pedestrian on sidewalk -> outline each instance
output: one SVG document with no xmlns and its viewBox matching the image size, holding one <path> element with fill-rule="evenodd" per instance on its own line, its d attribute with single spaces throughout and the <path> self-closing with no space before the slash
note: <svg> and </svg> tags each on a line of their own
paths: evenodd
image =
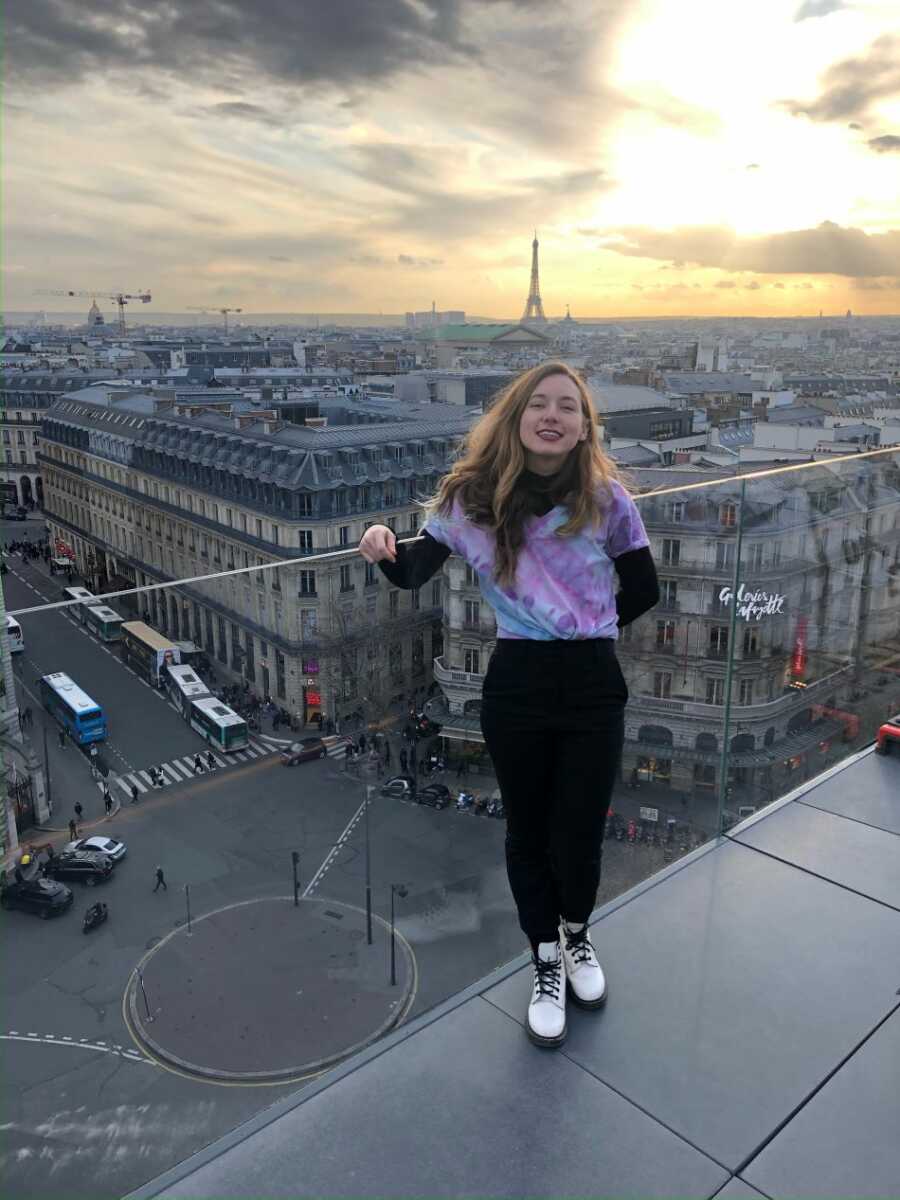
<svg viewBox="0 0 900 1200">
<path fill-rule="evenodd" d="M 64 727 L 59 727 L 58 731 L 58 735 L 59 743 L 60 748 L 65 748 L 66 740 L 66 733 Z"/>
<path fill-rule="evenodd" d="M 157 865 L 156 872 L 156 883 L 153 891 L 156 892 L 161 885 L 164 890 L 167 890 L 167 884 L 164 877 L 163 867 Z"/>
<path fill-rule="evenodd" d="M 405 748 L 401 748 L 399 752 L 399 758 L 401 773 L 407 773 L 407 753 Z"/>
<path fill-rule="evenodd" d="M 70 840 L 73 841 L 77 839 L 78 833 L 76 823 L 74 819 L 70 819 L 68 826 Z"/>
<path fill-rule="evenodd" d="M 414 546 L 398 546 L 394 532 L 384 525 L 371 525 L 358 545 L 363 559 L 377 564 L 394 587 L 418 590 L 454 552 L 479 574 L 483 597 L 495 611 L 498 639 L 483 682 L 480 721 L 485 744 L 495 769 L 507 820 L 505 847 L 508 876 L 521 928 L 531 947 L 535 977 L 524 1028 L 535 1044 L 556 1048 L 566 1039 L 566 991 L 583 1007 L 597 1010 L 606 1000 L 606 978 L 594 952 L 587 923 L 597 900 L 605 819 L 621 760 L 628 689 L 615 654 L 618 631 L 659 603 L 659 584 L 641 515 L 600 441 L 596 408 L 581 376 L 563 362 L 547 361 L 514 377 L 469 431 L 465 448 L 439 483 Z"/>
<path fill-rule="evenodd" d="M 76 820 L 81 824 L 83 812 L 83 808 L 80 801 L 76 801 L 74 805 L 74 811 L 76 815 Z"/>
<path fill-rule="evenodd" d="M 345 751 L 345 770 L 348 771 L 353 757 L 354 749 L 352 741 L 347 744 Z"/>
<path fill-rule="evenodd" d="M 193 765 L 193 774 L 196 775 L 204 773 L 204 768 L 199 753 L 197 753 L 194 758 Z"/>
<path fill-rule="evenodd" d="M 139 791 L 135 783 L 132 782 L 130 785 L 131 801 L 132 804 L 137 804 L 139 799 Z"/>
<path fill-rule="evenodd" d="M 206 757 L 207 766 L 210 771 L 215 770 L 218 764 L 216 759 L 211 750 L 207 752 Z"/>
<path fill-rule="evenodd" d="M 108 787 L 104 787 L 104 804 L 107 817 L 111 815 L 113 804 L 112 797 L 109 791 Z"/>
<path fill-rule="evenodd" d="M 391 749 L 389 740 L 385 739 L 384 756 L 385 768 L 389 769 L 391 765 Z"/>
<path fill-rule="evenodd" d="M 364 732 L 361 732 L 358 741 L 359 752 L 364 753 L 366 748 L 366 737 Z"/>
</svg>

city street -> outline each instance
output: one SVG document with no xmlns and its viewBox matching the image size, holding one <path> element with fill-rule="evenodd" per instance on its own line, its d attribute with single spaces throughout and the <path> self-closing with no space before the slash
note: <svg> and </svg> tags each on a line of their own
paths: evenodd
<svg viewBox="0 0 900 1200">
<path fill-rule="evenodd" d="M 108 884 L 90 893 L 77 883 L 73 910 L 47 923 L 21 912 L 3 913 L 0 929 L 7 979 L 3 1026 L 6 1139 L 0 1164 L 9 1198 L 54 1194 L 103 1200 L 121 1195 L 222 1134 L 303 1081 L 277 1086 L 228 1086 L 197 1081 L 148 1059 L 131 1037 L 122 1004 L 132 972 L 144 953 L 186 921 L 186 884 L 194 919 L 239 901 L 292 894 L 291 850 L 299 852 L 302 895 L 365 907 L 365 783 L 332 757 L 286 769 L 273 752 L 142 793 L 139 805 L 124 804 L 108 821 L 87 760 L 70 741 L 62 750 L 51 727 L 48 742 L 56 832 L 35 831 L 29 840 L 62 846 L 75 799 L 86 809 L 83 833 L 108 834 L 126 842 L 129 851 Z M 369 810 L 373 910 L 388 920 L 391 883 L 406 885 L 408 896 L 397 902 L 397 926 L 415 953 L 417 978 L 409 1016 L 423 1012 L 524 950 L 506 878 L 503 821 L 405 803 L 375 794 Z M 202 744 L 167 701 L 123 666 L 115 647 L 102 646 L 79 623 L 57 611 L 21 617 L 26 650 L 16 657 L 16 674 L 35 719 L 29 733 L 41 755 L 41 708 L 34 682 L 44 672 L 64 669 L 105 709 L 111 726 L 106 756 L 115 775 L 193 754 Z M 606 848 L 602 898 L 615 895 L 662 865 L 661 852 L 611 841 Z M 10 610 L 59 598 L 62 584 L 40 567 L 13 559 L 3 585 Z M 83 910 L 101 894 L 109 907 L 109 922 L 85 937 L 80 926 Z M 184 1003 L 178 992 L 148 997 L 153 1008 Z M 168 890 L 153 891 L 157 865 L 164 867 Z M 465 783 L 486 792 L 484 776 Z"/>
</svg>

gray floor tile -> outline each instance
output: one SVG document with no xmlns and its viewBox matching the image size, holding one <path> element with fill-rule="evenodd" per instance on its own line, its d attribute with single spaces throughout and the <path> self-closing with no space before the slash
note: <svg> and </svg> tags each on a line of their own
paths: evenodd
<svg viewBox="0 0 900 1200">
<path fill-rule="evenodd" d="M 710 1197 L 728 1180 L 727 1172 L 587 1074 L 560 1053 L 532 1047 L 517 1024 L 477 997 L 309 1099 L 158 1195 L 181 1199 L 217 1196 L 314 1197 L 540 1197 L 599 1196 L 648 1200 L 652 1197 Z"/>
<path fill-rule="evenodd" d="M 900 755 L 881 756 L 872 752 L 850 766 L 815 787 L 802 797 L 802 802 L 841 815 L 850 817 L 896 834 L 900 834 Z"/>
<path fill-rule="evenodd" d="M 712 1200 L 766 1200 L 763 1194 L 746 1184 L 739 1177 L 733 1177 L 715 1196 Z"/>
<path fill-rule="evenodd" d="M 878 1198 L 884 1200 L 900 1195 L 900 1013 L 895 1013 L 742 1172 L 744 1178 L 778 1200 L 817 1200 Z"/>
<path fill-rule="evenodd" d="M 655 888 L 651 888 L 594 925 L 594 943 L 608 974 L 610 997 L 604 1011 L 571 1013 L 565 1053 L 712 1157 L 733 1171 L 895 1005 L 900 957 L 900 918 L 891 910 L 739 844 L 723 843 Z M 525 969 L 485 993 L 485 997 L 521 1021 L 532 974 Z"/>
<path fill-rule="evenodd" d="M 900 910 L 900 837 L 875 826 L 802 803 L 792 803 L 754 823 L 735 837 L 737 841 L 776 856 Z"/>
</svg>

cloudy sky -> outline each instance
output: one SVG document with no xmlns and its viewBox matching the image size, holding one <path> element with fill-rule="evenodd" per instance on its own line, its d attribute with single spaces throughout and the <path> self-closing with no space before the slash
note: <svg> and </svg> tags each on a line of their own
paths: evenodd
<svg viewBox="0 0 900 1200">
<path fill-rule="evenodd" d="M 82 309 L 85 304 L 36 297 L 40 288 L 152 289 L 156 311 L 178 311 L 190 305 L 235 305 L 254 312 L 399 312 L 436 305 L 488 316 L 521 316 L 528 287 L 532 229 L 540 231 L 542 293 L 547 315 L 607 315 L 900 312 L 900 4 L 892 0 L 311 0 L 6 0 L 3 303 L 7 309 Z"/>
</svg>

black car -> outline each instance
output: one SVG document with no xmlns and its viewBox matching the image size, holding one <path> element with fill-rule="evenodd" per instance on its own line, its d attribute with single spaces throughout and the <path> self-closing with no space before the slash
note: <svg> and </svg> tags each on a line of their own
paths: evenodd
<svg viewBox="0 0 900 1200">
<path fill-rule="evenodd" d="M 418 714 L 415 725 L 417 738 L 422 739 L 428 738 L 437 735 L 443 727 L 423 714 Z"/>
<path fill-rule="evenodd" d="M 46 875 L 53 879 L 65 879 L 80 880 L 88 887 L 109 879 L 113 870 L 113 863 L 110 858 L 103 854 L 83 851 L 62 852 L 48 861 L 45 867 Z"/>
<path fill-rule="evenodd" d="M 290 744 L 290 746 L 284 748 L 281 753 L 281 761 L 283 765 L 290 766 L 306 761 L 327 757 L 328 749 L 323 739 L 319 737 L 306 737 Z"/>
<path fill-rule="evenodd" d="M 442 784 L 429 784 L 419 790 L 417 796 L 418 802 L 427 805 L 437 808 L 443 808 L 449 806 L 451 795 L 449 788 Z"/>
<path fill-rule="evenodd" d="M 22 881 L 9 880 L 0 889 L 0 905 L 5 910 L 19 909 L 36 913 L 44 919 L 68 910 L 73 902 L 73 893 L 70 888 L 56 881 L 39 877 Z"/>
</svg>

